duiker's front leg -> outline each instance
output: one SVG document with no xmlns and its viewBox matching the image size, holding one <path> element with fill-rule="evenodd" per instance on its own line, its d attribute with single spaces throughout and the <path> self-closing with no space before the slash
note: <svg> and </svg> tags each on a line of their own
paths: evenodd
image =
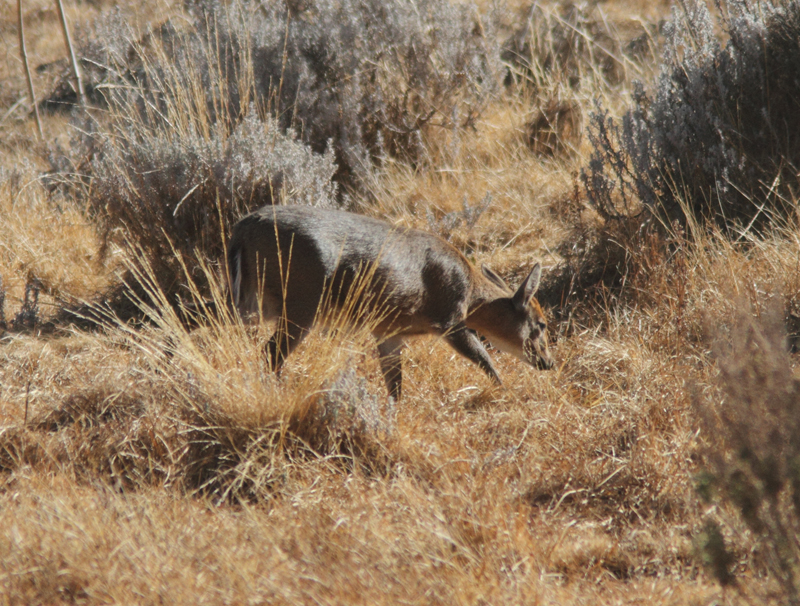
<svg viewBox="0 0 800 606">
<path fill-rule="evenodd" d="M 402 360 L 401 355 L 404 344 L 402 337 L 397 336 L 379 342 L 378 348 L 380 363 L 381 367 L 389 393 L 396 401 L 399 401 L 402 389 Z"/>
<path fill-rule="evenodd" d="M 460 324 L 444 335 L 445 338 L 451 346 L 468 359 L 475 363 L 498 385 L 502 383 L 493 365 L 492 360 L 475 333 L 462 324 Z"/>
</svg>

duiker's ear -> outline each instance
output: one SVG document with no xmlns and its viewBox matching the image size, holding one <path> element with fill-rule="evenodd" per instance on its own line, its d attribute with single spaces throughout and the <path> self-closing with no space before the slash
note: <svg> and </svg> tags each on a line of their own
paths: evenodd
<svg viewBox="0 0 800 606">
<path fill-rule="evenodd" d="M 516 307 L 520 309 L 525 307 L 538 289 L 541 277 L 541 267 L 539 263 L 536 263 L 527 277 L 522 283 L 516 292 L 513 298 L 513 302 Z"/>
<path fill-rule="evenodd" d="M 481 267 L 483 275 L 486 277 L 496 285 L 502 289 L 507 291 L 511 290 L 504 280 L 497 274 L 492 270 L 483 264 Z"/>
</svg>

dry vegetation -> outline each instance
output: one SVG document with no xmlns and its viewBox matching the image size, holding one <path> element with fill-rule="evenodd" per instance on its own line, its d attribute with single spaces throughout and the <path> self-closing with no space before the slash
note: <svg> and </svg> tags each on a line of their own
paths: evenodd
<svg viewBox="0 0 800 606">
<path fill-rule="evenodd" d="M 683 604 L 798 603 L 800 552 L 800 389 L 793 373 L 800 323 L 800 249 L 796 213 L 797 140 L 769 139 L 780 157 L 760 158 L 752 189 L 745 189 L 747 146 L 736 139 L 736 200 L 714 197 L 714 166 L 690 190 L 667 165 L 646 167 L 661 180 L 644 192 L 646 153 L 625 130 L 650 119 L 649 153 L 658 154 L 669 99 L 660 93 L 682 59 L 660 53 L 680 35 L 664 25 L 670 5 L 629 0 L 588 3 L 546 2 L 472 6 L 429 0 L 415 13 L 405 2 L 171 2 L 66 2 L 90 85 L 90 109 L 74 107 L 53 3 L 24 1 L 28 46 L 43 107 L 44 142 L 37 141 L 17 48 L 15 3 L 0 10 L 0 604 L 200 603 L 339 604 Z M 403 401 L 388 399 L 369 334 L 345 329 L 313 333 L 275 378 L 260 355 L 271 326 L 246 328 L 225 312 L 219 259 L 233 219 L 269 200 L 345 207 L 443 235 L 472 259 L 517 282 L 536 259 L 546 267 L 541 299 L 550 307 L 557 369 L 542 373 L 493 351 L 504 385 L 499 389 L 441 342 L 420 338 L 406 351 Z M 723 3 L 721 15 L 691 14 L 722 29 L 744 23 Z M 705 142 L 672 137 L 669 160 Z M 686 43 L 686 61 L 702 76 L 701 50 Z M 734 203 L 738 224 L 705 214 Z M 348 34 L 364 36 L 350 56 L 342 48 Z M 785 122 L 759 114 L 769 133 L 779 132 Z M 797 86 L 779 77 L 770 86 Z M 386 7 L 375 25 L 374 7 Z"/>
</svg>

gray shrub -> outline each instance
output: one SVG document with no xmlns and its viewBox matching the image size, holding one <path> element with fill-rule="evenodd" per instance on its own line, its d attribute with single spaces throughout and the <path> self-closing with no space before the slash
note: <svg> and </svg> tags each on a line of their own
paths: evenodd
<svg viewBox="0 0 800 606">
<path fill-rule="evenodd" d="M 97 103 L 131 103 L 130 88 L 138 90 L 141 103 L 148 102 L 160 108 L 167 102 L 163 78 L 199 79 L 203 88 L 217 92 L 207 96 L 209 120 L 235 122 L 247 113 L 251 102 L 275 118 L 283 129 L 292 128 L 317 154 L 333 148 L 338 166 L 336 181 L 357 188 L 366 174 L 387 155 L 413 162 L 425 160 L 421 134 L 429 127 L 469 128 L 497 89 L 500 72 L 500 52 L 492 18 L 479 15 L 475 7 L 442 0 L 319 0 L 313 3 L 243 1 L 226 4 L 212 0 L 187 1 L 188 25 L 168 22 L 136 39 L 118 12 L 98 22 L 94 31 L 85 33 L 81 53 L 87 73 L 87 86 Z M 67 75 L 49 100 L 54 105 L 72 100 Z M 163 51 L 154 59 L 152 47 L 157 46 Z"/>
<path fill-rule="evenodd" d="M 205 135 L 188 129 L 178 136 L 164 129 L 142 130 L 136 125 L 126 132 L 95 134 L 97 150 L 91 164 L 92 183 L 89 199 L 92 208 L 109 222 L 109 227 L 123 226 L 128 237 L 158 258 L 169 257 L 173 247 L 183 253 L 202 252 L 212 258 L 221 258 L 223 228 L 249 210 L 283 196 L 296 202 L 319 206 L 335 206 L 335 187 L 330 180 L 336 169 L 332 154 L 316 154 L 289 133 L 283 134 L 272 119 L 260 120 L 253 111 L 229 132 L 219 129 Z"/>
<path fill-rule="evenodd" d="M 621 125 L 614 123 L 600 107 L 592 117 L 590 136 L 595 151 L 583 176 L 589 200 L 606 217 L 631 214 L 636 198 L 668 220 L 685 221 L 687 212 L 701 223 L 712 222 L 725 228 L 763 228 L 766 224 L 793 211 L 800 164 L 800 2 L 793 0 L 779 3 L 736 0 L 720 1 L 713 16 L 704 3 L 688 0 L 675 9 L 666 30 L 667 42 L 660 76 L 652 93 L 639 86 L 634 96 L 632 109 L 624 115 Z"/>
</svg>

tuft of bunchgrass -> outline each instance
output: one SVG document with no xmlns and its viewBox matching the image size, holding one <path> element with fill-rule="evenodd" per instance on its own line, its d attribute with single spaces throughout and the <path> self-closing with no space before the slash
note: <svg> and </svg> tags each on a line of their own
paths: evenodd
<svg viewBox="0 0 800 606">
<path fill-rule="evenodd" d="M 88 299 L 108 288 L 112 282 L 116 262 L 113 253 L 103 262 L 98 250 L 99 228 L 70 201 L 57 192 L 48 190 L 30 167 L 19 166 L 14 170 L 0 171 L 0 213 L 3 217 L 0 227 L 0 275 L 3 303 L 0 307 L 0 316 L 5 315 L 6 328 L 21 330 L 50 327 L 63 306 L 75 305 L 79 300 Z"/>
<path fill-rule="evenodd" d="M 312 332 L 313 354 L 300 352 L 289 360 L 279 377 L 270 372 L 263 345 L 266 334 L 281 329 L 257 322 L 255 326 L 244 325 L 241 318 L 229 309 L 225 290 L 211 267 L 201 262 L 205 284 L 211 284 L 211 301 L 204 297 L 179 258 L 192 299 L 184 310 L 176 309 L 158 283 L 157 276 L 143 253 L 128 267 L 146 296 L 137 301 L 145 323 L 137 326 L 121 322 L 112 312 L 97 309 L 96 314 L 105 314 L 108 339 L 125 344 L 138 354 L 139 364 L 148 369 L 170 369 L 159 373 L 153 387 L 161 396 L 135 409 L 141 419 L 165 414 L 169 420 L 148 443 L 148 455 L 140 457 L 138 468 L 122 473 L 126 483 L 154 482 L 177 478 L 184 489 L 206 493 L 216 500 L 266 498 L 296 459 L 323 457 L 375 471 L 384 471 L 392 464 L 386 446 L 391 444 L 394 422 L 393 403 L 380 404 L 386 397 L 382 382 L 376 389 L 345 371 L 375 345 L 369 329 L 382 320 L 379 312 L 370 312 L 361 293 L 366 287 L 371 273 L 354 281 L 353 292 L 343 310 L 335 311 L 323 305 L 318 314 L 326 330 Z M 39 427 L 52 428 L 63 415 L 74 416 L 69 402 L 39 421 Z M 196 321 L 191 329 L 186 326 L 185 313 L 191 313 Z M 149 465 L 162 470 L 155 476 L 145 470 Z M 159 448 L 158 440 L 168 440 L 167 448 Z"/>
</svg>

